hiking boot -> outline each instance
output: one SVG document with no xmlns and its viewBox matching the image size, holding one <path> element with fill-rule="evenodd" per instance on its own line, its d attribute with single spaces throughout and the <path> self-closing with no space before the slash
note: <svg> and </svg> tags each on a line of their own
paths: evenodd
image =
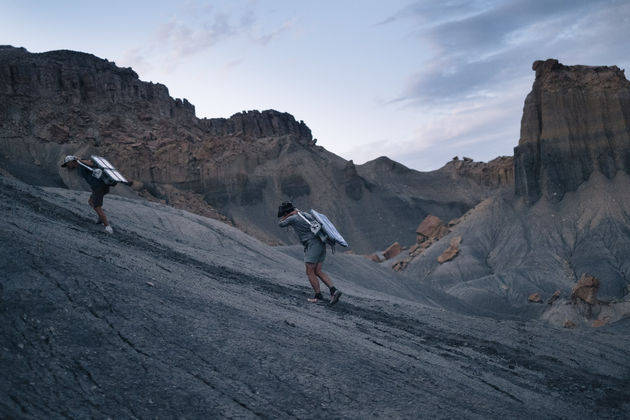
<svg viewBox="0 0 630 420">
<path fill-rule="evenodd" d="M 323 296 L 320 294 L 322 293 L 316 293 L 314 297 L 312 298 L 307 298 L 308 302 L 313 303 L 319 303 L 324 301 Z"/>
<path fill-rule="evenodd" d="M 104 230 L 105 230 L 105 232 L 109 234 L 113 234 L 113 228 L 109 225 L 107 226 L 106 226 Z"/>
<path fill-rule="evenodd" d="M 342 294 L 339 290 L 337 290 L 331 295 L 329 305 L 331 306 L 337 303 L 339 299 Z"/>
</svg>

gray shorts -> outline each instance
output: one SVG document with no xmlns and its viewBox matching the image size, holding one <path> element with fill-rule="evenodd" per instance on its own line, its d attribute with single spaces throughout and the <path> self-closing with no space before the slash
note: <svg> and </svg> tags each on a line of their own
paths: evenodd
<svg viewBox="0 0 630 420">
<path fill-rule="evenodd" d="M 313 238 L 306 242 L 304 249 L 304 263 L 323 263 L 325 259 L 326 255 L 326 246 L 322 241 L 317 238 Z"/>
</svg>

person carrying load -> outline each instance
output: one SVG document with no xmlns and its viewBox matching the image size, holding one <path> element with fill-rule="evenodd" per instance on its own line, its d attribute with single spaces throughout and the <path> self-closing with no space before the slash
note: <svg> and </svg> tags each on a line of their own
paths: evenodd
<svg viewBox="0 0 630 420">
<path fill-rule="evenodd" d="M 304 260 L 306 267 L 306 273 L 311 286 L 315 293 L 314 297 L 308 299 L 309 302 L 316 303 L 324 301 L 320 288 L 319 279 L 329 288 L 330 295 L 329 305 L 334 305 L 339 299 L 342 294 L 333 284 L 329 277 L 322 269 L 326 254 L 326 244 L 312 230 L 313 223 L 317 223 L 314 217 L 309 212 L 302 212 L 293 206 L 292 202 L 283 202 L 279 207 L 277 217 L 280 219 L 278 223 L 280 227 L 284 227 L 293 226 L 299 240 L 304 246 Z"/>
<path fill-rule="evenodd" d="M 100 177 L 95 177 L 95 171 L 97 175 L 100 168 L 91 160 L 84 160 L 72 155 L 69 155 L 64 158 L 64 161 L 61 167 L 65 167 L 69 170 L 73 170 L 78 168 L 79 174 L 89 183 L 92 193 L 88 202 L 98 215 L 97 224 L 103 224 L 105 232 L 109 234 L 113 234 L 113 229 L 109 223 L 106 215 L 102 208 L 104 196 L 110 191 L 110 186 Z"/>
</svg>

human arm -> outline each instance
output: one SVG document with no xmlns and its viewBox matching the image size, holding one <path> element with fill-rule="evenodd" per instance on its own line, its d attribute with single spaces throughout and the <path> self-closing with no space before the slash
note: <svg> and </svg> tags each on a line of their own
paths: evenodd
<svg viewBox="0 0 630 420">
<path fill-rule="evenodd" d="M 278 225 L 281 227 L 286 227 L 292 225 L 296 222 L 297 216 L 297 210 L 292 211 L 292 212 L 285 215 L 279 220 Z"/>
</svg>

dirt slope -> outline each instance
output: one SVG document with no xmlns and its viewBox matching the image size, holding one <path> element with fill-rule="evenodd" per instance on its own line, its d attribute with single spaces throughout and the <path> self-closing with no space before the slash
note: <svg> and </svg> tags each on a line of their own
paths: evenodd
<svg viewBox="0 0 630 420">
<path fill-rule="evenodd" d="M 311 306 L 304 301 L 309 292 L 296 248 L 274 249 L 220 222 L 157 204 L 109 195 L 104 204 L 117 233 L 109 237 L 94 225 L 85 192 L 35 188 L 1 177 L 0 182 L 0 366 L 0 417 L 7 418 L 154 418 L 270 417 L 274 418 L 371 417 L 406 418 L 508 418 L 557 417 L 619 418 L 630 410 L 628 347 L 630 343 L 630 324 L 622 322 L 600 329 L 561 330 L 535 321 L 502 321 L 454 313 L 451 301 L 426 286 L 433 302 L 424 301 L 420 293 L 401 300 L 405 279 L 353 255 L 329 256 L 331 271 L 345 295 L 337 307 Z"/>
</svg>

